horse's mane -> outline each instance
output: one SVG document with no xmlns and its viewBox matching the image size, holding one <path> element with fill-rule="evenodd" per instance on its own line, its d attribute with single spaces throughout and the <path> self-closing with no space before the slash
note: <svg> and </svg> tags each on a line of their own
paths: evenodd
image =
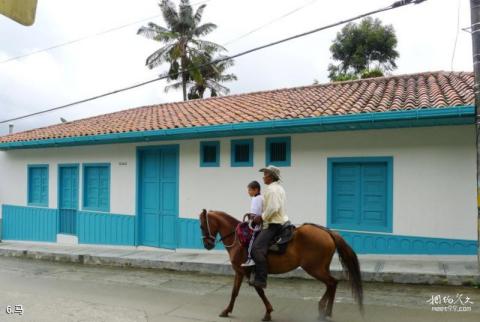
<svg viewBox="0 0 480 322">
<path fill-rule="evenodd" d="M 222 217 L 228 221 L 228 223 L 234 226 L 238 225 L 240 222 L 239 220 L 228 214 L 226 212 L 214 210 L 211 210 L 208 212 L 213 213 L 214 213 Z"/>
</svg>

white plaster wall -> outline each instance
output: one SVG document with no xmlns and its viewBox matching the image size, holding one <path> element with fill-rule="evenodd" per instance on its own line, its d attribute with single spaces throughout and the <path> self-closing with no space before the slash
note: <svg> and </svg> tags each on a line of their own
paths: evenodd
<svg viewBox="0 0 480 322">
<path fill-rule="evenodd" d="M 292 167 L 282 168 L 283 181 L 287 194 L 287 212 L 293 223 L 312 222 L 326 225 L 327 157 L 375 156 L 392 156 L 394 177 L 393 216 L 393 233 L 412 236 L 476 239 L 476 196 L 474 126 L 453 126 L 449 127 L 437 127 L 301 134 L 292 135 Z M 27 180 L 26 175 L 27 164 L 50 163 L 49 207 L 55 208 L 57 204 L 57 164 L 62 163 L 111 162 L 111 194 L 110 207 L 112 213 L 135 214 L 136 172 L 136 146 L 146 144 L 117 144 L 107 145 L 0 152 L 0 203 L 26 205 Z M 223 210 L 239 218 L 249 209 L 249 201 L 245 186 L 252 180 L 261 181 L 262 175 L 257 170 L 265 165 L 265 136 L 255 136 L 254 141 L 254 167 L 230 167 L 230 138 L 221 138 L 221 156 L 219 168 L 204 168 L 199 166 L 199 140 L 191 140 L 171 142 L 154 142 L 147 145 L 180 144 L 180 153 L 179 212 L 181 217 L 196 218 L 203 208 Z"/>
<path fill-rule="evenodd" d="M 342 132 L 330 132 L 292 135 L 292 167 L 282 168 L 283 182 L 287 195 L 287 214 L 294 223 L 313 222 L 326 225 L 327 161 L 329 157 L 376 156 L 392 156 L 394 177 L 393 216 L 393 233 L 416 236 L 473 239 L 477 238 L 474 128 L 470 126 L 454 126 L 450 127 L 435 127 Z M 254 168 L 238 168 L 230 167 L 230 138 L 221 139 L 221 168 L 199 168 L 199 140 L 182 143 L 180 199 L 180 216 L 195 218 L 200 212 L 202 208 L 223 210 L 239 218 L 249 209 L 249 199 L 246 193 L 246 186 L 248 182 L 255 179 L 261 182 L 261 174 L 257 172 L 265 163 L 265 136 L 254 137 Z"/>
<path fill-rule="evenodd" d="M 79 164 L 80 208 L 82 207 L 82 163 L 102 163 L 107 162 L 111 163 L 110 212 L 114 213 L 134 215 L 135 211 L 135 172 L 136 166 L 135 145 L 103 145 L 76 147 L 18 150 L 6 152 L 0 152 L 0 204 L 27 205 L 27 164 L 49 164 L 49 208 L 57 208 L 57 202 L 58 164 L 75 163 Z"/>
</svg>

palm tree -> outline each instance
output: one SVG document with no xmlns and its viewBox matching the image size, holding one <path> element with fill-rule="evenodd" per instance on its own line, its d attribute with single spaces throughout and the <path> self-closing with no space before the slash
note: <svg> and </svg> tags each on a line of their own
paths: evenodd
<svg viewBox="0 0 480 322">
<path fill-rule="evenodd" d="M 225 70 L 234 65 L 234 61 L 231 59 L 226 59 L 226 56 L 220 56 L 214 59 L 209 53 L 195 58 L 195 63 L 199 68 L 200 73 L 202 77 L 199 79 L 195 80 L 189 90 L 188 98 L 191 99 L 203 98 L 206 90 L 210 90 L 210 95 L 211 97 L 228 94 L 231 90 L 219 83 L 237 80 L 236 74 L 224 74 Z"/>
<path fill-rule="evenodd" d="M 195 57 L 201 56 L 207 52 L 212 53 L 226 50 L 221 46 L 212 42 L 200 39 L 217 28 L 216 24 L 210 23 L 200 24 L 206 4 L 202 5 L 194 12 L 189 0 L 181 0 L 178 11 L 170 0 L 162 0 L 159 4 L 164 19 L 166 23 L 167 27 L 163 27 L 151 22 L 139 29 L 137 33 L 146 37 L 162 43 L 163 47 L 157 50 L 146 58 L 146 64 L 148 68 L 152 69 L 164 63 L 169 63 L 170 67 L 168 72 L 164 74 L 168 81 L 177 80 L 181 75 L 181 84 L 183 92 L 183 99 L 187 101 L 187 84 L 190 79 L 201 81 L 201 74 L 197 66 L 193 62 Z"/>
</svg>

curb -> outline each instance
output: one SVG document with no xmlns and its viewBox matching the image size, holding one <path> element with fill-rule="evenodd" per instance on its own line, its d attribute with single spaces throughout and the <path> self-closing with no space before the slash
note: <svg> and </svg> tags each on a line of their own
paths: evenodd
<svg viewBox="0 0 480 322">
<path fill-rule="evenodd" d="M 226 275 L 233 275 L 233 270 L 228 262 L 220 263 L 210 263 L 190 261 L 168 260 L 169 255 L 155 259 L 146 259 L 124 258 L 116 256 L 108 256 L 84 254 L 70 254 L 59 252 L 50 252 L 35 250 L 27 250 L 5 249 L 0 249 L 0 256 L 32 259 L 56 262 L 71 263 L 100 266 L 107 266 L 137 268 L 148 269 L 160 269 L 184 272 L 194 272 L 207 274 Z M 469 274 L 459 275 L 428 273 L 396 272 L 362 271 L 362 280 L 365 282 L 374 282 L 408 284 L 446 285 L 465 286 L 480 286 L 480 274 L 475 275 Z M 269 276 L 279 278 L 289 278 L 312 279 L 303 269 L 299 268 L 286 274 L 274 275 Z M 340 269 L 332 267 L 331 274 L 336 278 L 340 280 L 345 280 L 345 275 Z"/>
</svg>

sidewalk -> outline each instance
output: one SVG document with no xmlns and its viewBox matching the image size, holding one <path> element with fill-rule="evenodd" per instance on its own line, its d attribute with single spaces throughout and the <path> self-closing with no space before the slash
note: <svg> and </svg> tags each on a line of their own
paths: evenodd
<svg viewBox="0 0 480 322">
<path fill-rule="evenodd" d="M 63 245 L 47 243 L 34 243 L 6 241 L 0 243 L 0 256 L 21 257 L 25 258 L 95 265 L 106 265 L 141 268 L 164 269 L 226 275 L 233 274 L 226 251 L 184 250 L 173 251 L 169 250 L 141 247 L 70 245 Z M 359 255 L 363 281 L 447 285 L 480 285 L 480 274 L 476 256 L 439 256 L 417 255 Z M 336 254 L 331 265 L 331 274 L 338 278 L 344 277 Z M 300 268 L 287 274 L 278 275 L 278 277 L 312 278 Z"/>
</svg>

